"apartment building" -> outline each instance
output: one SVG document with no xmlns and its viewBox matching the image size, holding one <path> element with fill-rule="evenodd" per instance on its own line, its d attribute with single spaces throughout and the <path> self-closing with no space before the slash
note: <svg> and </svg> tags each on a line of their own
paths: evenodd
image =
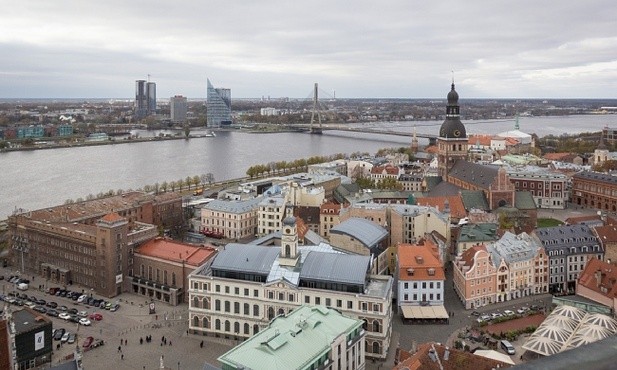
<svg viewBox="0 0 617 370">
<path fill-rule="evenodd" d="M 443 306 L 444 302 L 444 296 L 445 274 L 442 262 L 439 258 L 439 253 L 437 245 L 428 240 L 424 239 L 415 244 L 399 244 L 397 250 L 397 275 L 398 279 L 397 286 L 397 300 L 400 308 L 409 305 L 416 306 L 420 305 L 425 306 Z"/>
<path fill-rule="evenodd" d="M 224 200 L 218 199 L 210 202 L 202 208 L 201 215 L 201 230 L 219 233 L 229 239 L 239 239 L 247 237 L 254 237 L 257 232 L 258 226 L 258 216 L 259 204 L 265 198 L 261 197 L 257 197 L 244 200 Z"/>
<path fill-rule="evenodd" d="M 514 184 L 516 191 L 526 191 L 530 192 L 538 208 L 553 209 L 565 209 L 569 195 L 567 189 L 568 179 L 566 175 L 556 172 L 548 172 L 545 168 L 533 167 L 526 167 L 521 169 L 514 168 L 507 171 L 511 182 Z"/>
<path fill-rule="evenodd" d="M 286 198 L 282 193 L 277 195 L 264 197 L 258 204 L 258 215 L 257 219 L 258 225 L 258 235 L 261 236 L 269 234 L 281 230 L 282 226 L 282 221 L 285 216 Z"/>
<path fill-rule="evenodd" d="M 215 258 L 212 264 L 198 269 L 190 276 L 189 333 L 239 340 L 244 340 L 268 327 L 271 320 L 280 315 L 285 315 L 301 305 L 325 306 L 336 309 L 346 316 L 361 320 L 366 334 L 365 339 L 366 357 L 385 359 L 390 342 L 392 327 L 392 276 L 370 275 L 370 256 L 344 254 L 323 243 L 319 245 L 299 246 L 295 218 L 288 216 L 283 222 L 283 229 L 280 247 L 238 244 L 228 244 Z"/>
<path fill-rule="evenodd" d="M 600 260 L 604 260 L 604 247 L 598 240 L 590 227 L 581 223 L 580 225 L 565 225 L 552 227 L 540 228 L 535 231 L 535 235 L 541 242 L 549 257 L 549 292 L 556 294 L 574 293 L 576 289 L 576 283 L 579 278 L 580 273 L 584 270 L 588 260 L 595 257 Z"/>
<path fill-rule="evenodd" d="M 453 263 L 453 283 L 455 292 L 461 300 L 466 309 L 472 309 L 496 302 L 496 292 L 497 270 L 492 261 L 491 256 L 485 245 L 476 245 L 464 251 L 456 257 Z"/>
<path fill-rule="evenodd" d="M 339 224 L 340 222 L 341 205 L 336 203 L 325 203 L 320 206 L 320 212 L 319 235 L 329 240 L 330 231 L 333 227 Z"/>
<path fill-rule="evenodd" d="M 604 210 L 613 212 L 617 212 L 617 177 L 607 174 L 588 171 L 583 171 L 572 176 L 571 202 L 584 208 L 588 208 Z"/>
</svg>

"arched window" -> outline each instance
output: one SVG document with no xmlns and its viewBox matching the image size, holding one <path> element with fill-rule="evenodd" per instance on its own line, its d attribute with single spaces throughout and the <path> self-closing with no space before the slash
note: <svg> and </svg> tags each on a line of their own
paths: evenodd
<svg viewBox="0 0 617 370">
<path fill-rule="evenodd" d="M 226 320 L 224 326 L 225 324 L 225 331 L 228 332 L 231 330 L 231 325 L 229 320 Z"/>
<path fill-rule="evenodd" d="M 245 323 L 244 326 L 244 334 L 249 335 L 250 333 L 250 325 L 247 323 Z"/>
<path fill-rule="evenodd" d="M 257 334 L 259 331 L 259 325 L 255 324 L 253 326 L 253 335 Z"/>
<path fill-rule="evenodd" d="M 375 354 L 379 354 L 381 353 L 380 346 L 379 342 L 373 342 L 373 351 L 371 351 Z"/>
<path fill-rule="evenodd" d="M 250 305 L 248 303 L 244 303 L 243 308 L 244 306 L 243 313 L 243 314 L 248 316 L 249 314 L 250 316 Z"/>
<path fill-rule="evenodd" d="M 240 324 L 239 322 L 235 322 L 234 325 L 234 334 L 239 334 L 240 332 Z"/>
<path fill-rule="evenodd" d="M 196 295 L 193 300 L 193 307 L 196 308 L 200 308 L 199 299 Z"/>
<path fill-rule="evenodd" d="M 221 324 L 220 319 L 216 319 L 215 324 L 215 330 L 221 330 Z"/>
<path fill-rule="evenodd" d="M 229 301 L 225 301 L 224 304 L 224 311 L 226 312 L 230 312 L 230 303 Z"/>
<path fill-rule="evenodd" d="M 374 320 L 373 323 L 373 330 L 371 331 L 376 332 L 380 332 L 380 324 L 378 320 Z"/>
<path fill-rule="evenodd" d="M 274 309 L 273 307 L 269 307 L 268 310 L 268 319 L 271 320 L 273 319 L 275 314 L 274 313 Z"/>
<path fill-rule="evenodd" d="M 210 308 L 210 302 L 209 298 L 204 298 L 202 304 L 203 304 L 203 308 L 209 310 Z"/>
<path fill-rule="evenodd" d="M 254 306 L 253 304 L 253 316 L 259 316 L 259 305 L 255 304 Z"/>
<path fill-rule="evenodd" d="M 278 315 L 284 315 L 285 313 L 284 309 L 283 308 L 279 308 L 278 313 Z"/>
<path fill-rule="evenodd" d="M 199 325 L 199 320 L 198 316 L 194 316 L 193 320 L 194 322 L 193 321 L 193 326 L 198 327 Z"/>
<path fill-rule="evenodd" d="M 204 317 L 202 321 L 202 327 L 205 328 L 209 328 L 210 326 L 209 327 L 209 322 L 207 318 L 208 317 Z"/>
<path fill-rule="evenodd" d="M 291 245 L 287 244 L 285 246 L 285 255 L 286 257 L 290 257 L 291 255 L 290 246 Z"/>
<path fill-rule="evenodd" d="M 216 301 L 215 299 L 215 311 L 220 311 L 221 309 L 221 302 L 218 298 Z"/>
<path fill-rule="evenodd" d="M 365 330 L 369 329 L 368 328 L 368 324 L 366 319 L 363 319 L 362 329 L 363 328 Z"/>
</svg>

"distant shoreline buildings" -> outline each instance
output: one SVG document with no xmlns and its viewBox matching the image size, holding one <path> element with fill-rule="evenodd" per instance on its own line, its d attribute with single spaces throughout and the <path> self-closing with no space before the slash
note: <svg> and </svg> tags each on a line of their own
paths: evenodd
<svg viewBox="0 0 617 370">
<path fill-rule="evenodd" d="M 231 89 L 223 88 L 214 88 L 209 79 L 207 79 L 207 126 L 215 128 L 215 127 L 228 126 L 232 124 L 231 107 Z"/>
</svg>

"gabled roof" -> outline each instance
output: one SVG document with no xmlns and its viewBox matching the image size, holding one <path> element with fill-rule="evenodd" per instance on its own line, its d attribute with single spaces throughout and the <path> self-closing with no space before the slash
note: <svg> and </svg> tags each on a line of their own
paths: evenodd
<svg viewBox="0 0 617 370">
<path fill-rule="evenodd" d="M 515 191 L 515 202 L 514 207 L 520 210 L 529 210 L 538 209 L 532 195 L 529 191 Z"/>
<path fill-rule="evenodd" d="M 486 252 L 488 253 L 485 245 L 481 244 L 483 245 L 476 245 L 464 251 L 461 255 L 462 261 L 464 261 L 464 266 L 471 267 L 469 268 L 473 267 L 473 266 L 475 262 L 476 254 L 481 251 Z M 489 257 L 490 259 L 490 255 L 489 253 Z"/>
<path fill-rule="evenodd" d="M 479 356 L 473 353 L 455 349 L 438 343 L 424 343 L 419 346 L 417 352 L 409 355 L 409 357 L 399 363 L 393 370 L 493 370 L 499 368 L 507 368 L 512 365 L 495 359 Z"/>
<path fill-rule="evenodd" d="M 438 256 L 437 246 L 428 240 L 423 240 L 421 244 L 399 244 L 397 250 L 399 269 L 399 280 L 420 280 L 445 280 L 445 275 L 444 270 Z M 429 272 L 432 268 L 433 274 L 430 276 Z M 411 275 L 409 268 L 413 272 Z"/>
<path fill-rule="evenodd" d="M 417 204 L 421 206 L 430 206 L 438 209 L 442 212 L 446 212 L 446 209 L 448 209 L 451 216 L 458 219 L 466 217 L 467 213 L 463 204 L 460 194 L 457 193 L 456 195 L 436 197 L 428 197 L 418 198 L 416 201 Z M 446 208 L 446 201 L 448 206 Z"/>
<path fill-rule="evenodd" d="M 490 211 L 490 207 L 483 191 L 478 190 L 478 191 L 467 190 L 463 190 L 461 193 L 461 198 L 464 206 L 467 211 L 469 211 L 472 209 L 477 209 L 486 211 Z"/>
<path fill-rule="evenodd" d="M 448 175 L 467 183 L 473 184 L 481 189 L 488 189 L 489 187 L 497 176 L 499 168 L 498 166 L 485 165 L 469 162 L 465 160 L 458 160 L 448 173 Z"/>
<path fill-rule="evenodd" d="M 606 297 L 612 299 L 617 298 L 617 266 L 597 259 L 598 258 L 591 258 L 588 262 L 585 268 L 580 275 L 578 284 Z"/>
<path fill-rule="evenodd" d="M 430 189 L 428 195 L 429 197 L 450 196 L 459 194 L 462 189 L 455 185 L 445 181 L 441 181 L 433 186 L 428 188 Z"/>
<path fill-rule="evenodd" d="M 388 234 L 387 230 L 372 221 L 362 218 L 352 217 L 333 227 L 330 231 L 331 234 L 345 234 L 350 236 L 361 242 L 366 248 L 372 248 L 385 238 L 386 238 Z"/>
<path fill-rule="evenodd" d="M 342 254 L 316 253 L 312 252 L 306 256 L 300 274 L 300 279 L 317 280 L 328 282 L 336 282 L 360 285 L 364 285 L 371 257 L 367 256 Z"/>
<path fill-rule="evenodd" d="M 274 261 L 278 256 L 280 251 L 279 248 L 254 245 L 250 245 L 230 243 L 226 245 L 224 249 L 219 252 L 212 264 L 212 270 L 243 271 L 263 275 L 269 275 Z"/>
</svg>

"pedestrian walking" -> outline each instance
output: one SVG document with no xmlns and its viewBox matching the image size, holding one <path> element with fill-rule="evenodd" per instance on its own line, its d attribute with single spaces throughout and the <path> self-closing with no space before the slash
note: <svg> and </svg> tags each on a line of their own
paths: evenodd
<svg viewBox="0 0 617 370">
<path fill-rule="evenodd" d="M 203 340 L 200 342 L 200 348 L 203 348 L 204 343 Z"/>
<path fill-rule="evenodd" d="M 169 346 L 172 346 L 172 342 L 170 339 L 169 344 Z"/>
<path fill-rule="evenodd" d="M 121 360 L 124 360 L 124 356 L 125 355 L 121 354 Z"/>
<path fill-rule="evenodd" d="M 144 338 L 140 337 L 140 345 L 144 344 L 143 343 L 143 339 Z"/>
<path fill-rule="evenodd" d="M 118 352 L 121 353 L 122 352 L 121 347 L 122 346 L 118 346 Z"/>
</svg>

